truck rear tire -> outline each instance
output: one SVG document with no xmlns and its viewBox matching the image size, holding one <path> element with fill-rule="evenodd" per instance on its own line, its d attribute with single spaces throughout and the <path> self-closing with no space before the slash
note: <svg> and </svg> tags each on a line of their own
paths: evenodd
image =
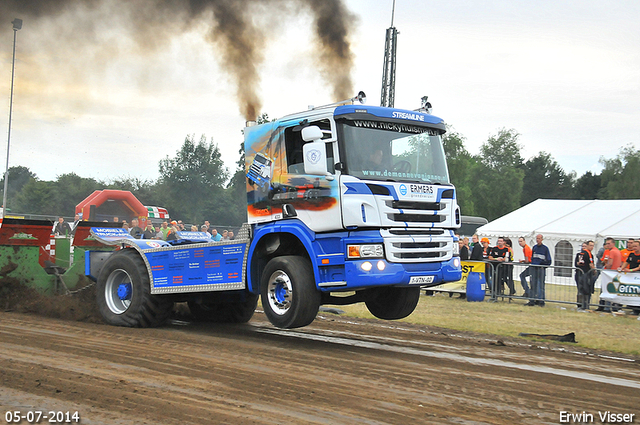
<svg viewBox="0 0 640 425">
<path fill-rule="evenodd" d="M 247 292 L 245 301 L 227 302 L 223 300 L 209 300 L 200 303 L 189 301 L 188 306 L 193 316 L 199 321 L 222 323 L 247 323 L 252 317 L 256 308 L 258 299 L 258 295 Z"/>
<path fill-rule="evenodd" d="M 420 296 L 420 287 L 381 287 L 372 289 L 365 303 L 371 314 L 378 318 L 386 320 L 394 320 L 403 318 L 409 316 L 415 309 L 418 303 Z"/>
<path fill-rule="evenodd" d="M 168 319 L 174 303 L 161 296 L 151 294 L 149 276 L 145 264 L 137 251 L 130 249 L 124 249 L 113 254 L 105 263 L 100 273 L 97 283 L 97 303 L 99 311 L 105 322 L 111 325 L 129 327 L 155 327 L 161 325 Z"/>
<path fill-rule="evenodd" d="M 314 275 L 310 262 L 305 258 L 298 256 L 284 256 L 274 258 L 269 261 L 262 274 L 261 283 L 261 294 L 262 306 L 267 317 L 274 326 L 287 329 L 306 326 L 315 319 L 321 302 L 321 293 L 316 289 Z"/>
</svg>

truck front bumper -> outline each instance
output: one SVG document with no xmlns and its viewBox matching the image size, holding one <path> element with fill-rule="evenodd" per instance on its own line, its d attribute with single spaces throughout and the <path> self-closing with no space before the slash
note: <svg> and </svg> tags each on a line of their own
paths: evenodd
<svg viewBox="0 0 640 425">
<path fill-rule="evenodd" d="M 329 292 L 338 291 L 348 291 L 377 286 L 433 286 L 443 283 L 461 280 L 462 272 L 459 257 L 454 257 L 447 261 L 428 263 L 392 263 L 383 259 L 349 260 L 344 263 L 345 280 L 338 286 L 327 286 L 321 285 L 321 290 Z"/>
</svg>

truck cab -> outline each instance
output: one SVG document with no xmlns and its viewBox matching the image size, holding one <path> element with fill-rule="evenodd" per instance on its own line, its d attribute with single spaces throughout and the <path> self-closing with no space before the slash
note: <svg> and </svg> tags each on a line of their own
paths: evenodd
<svg viewBox="0 0 640 425">
<path fill-rule="evenodd" d="M 460 225 L 460 213 L 457 205 L 454 186 L 450 183 L 441 139 L 446 129 L 442 119 L 423 112 L 350 104 L 317 108 L 245 129 L 248 211 L 249 222 L 253 227 L 253 237 L 249 254 L 247 284 L 251 291 L 273 289 L 262 297 L 268 316 L 269 300 L 274 308 L 271 316 L 284 316 L 288 298 L 294 298 L 289 273 L 280 269 L 280 283 L 271 281 L 263 274 L 269 262 L 283 256 L 294 256 L 309 266 L 311 273 L 306 284 L 319 293 L 316 298 L 323 304 L 341 304 L 364 301 L 375 316 L 386 318 L 400 318 L 410 314 L 417 304 L 419 288 L 461 279 L 461 271 L 454 232 Z M 270 160 L 269 182 L 258 182 L 253 176 L 256 162 L 265 165 L 264 157 Z M 355 292 L 350 296 L 333 296 L 339 292 Z M 410 305 L 402 310 L 397 304 Z"/>
</svg>

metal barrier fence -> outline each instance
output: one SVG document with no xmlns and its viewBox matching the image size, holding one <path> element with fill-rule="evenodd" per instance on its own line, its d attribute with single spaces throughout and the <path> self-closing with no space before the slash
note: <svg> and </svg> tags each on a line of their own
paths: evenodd
<svg viewBox="0 0 640 425">
<path fill-rule="evenodd" d="M 560 266 L 545 266 L 522 263 L 518 263 L 483 261 L 485 265 L 485 276 L 488 294 L 491 301 L 504 300 L 527 300 L 529 305 L 543 305 L 547 302 L 575 305 L 577 308 L 586 309 L 590 307 L 599 305 L 600 285 L 598 279 L 600 270 L 592 270 L 585 275 L 582 270 L 574 267 Z"/>
</svg>

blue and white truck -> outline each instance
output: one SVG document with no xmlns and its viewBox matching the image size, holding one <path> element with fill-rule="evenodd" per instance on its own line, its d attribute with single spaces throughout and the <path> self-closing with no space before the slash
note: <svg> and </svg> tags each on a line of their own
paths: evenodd
<svg viewBox="0 0 640 425">
<path fill-rule="evenodd" d="M 109 324 L 128 326 L 157 326 L 167 318 L 174 302 L 187 302 L 194 316 L 205 321 L 247 322 L 252 316 L 260 296 L 264 312 L 272 324 L 283 329 L 305 326 L 314 320 L 321 304 L 344 305 L 363 301 L 374 316 L 384 319 L 400 319 L 412 313 L 418 302 L 421 288 L 461 279 L 461 269 L 455 233 L 461 218 L 454 186 L 450 183 L 442 142 L 445 126 L 443 120 L 428 113 L 358 104 L 355 99 L 312 109 L 259 125 L 249 125 L 244 129 L 247 184 L 248 222 L 234 241 L 213 242 L 200 233 L 185 233 L 176 241 L 136 240 L 115 229 L 92 229 L 93 236 L 104 243 L 122 247 L 114 252 L 97 251 L 86 254 L 86 274 L 97 281 L 97 299 L 101 314 Z"/>
</svg>

